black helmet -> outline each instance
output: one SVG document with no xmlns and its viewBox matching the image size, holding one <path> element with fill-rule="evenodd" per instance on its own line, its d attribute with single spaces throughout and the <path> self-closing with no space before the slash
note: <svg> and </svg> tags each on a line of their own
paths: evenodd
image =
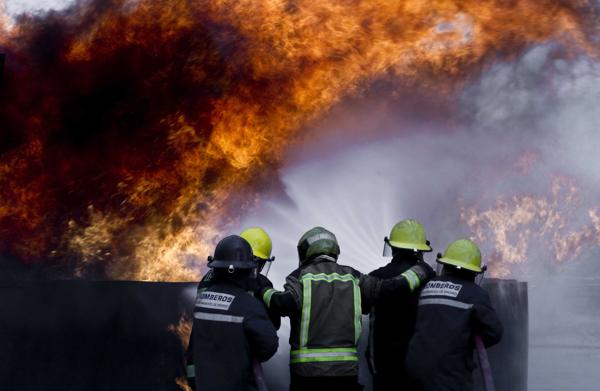
<svg viewBox="0 0 600 391">
<path fill-rule="evenodd" d="M 231 235 L 221 240 L 217 245 L 213 256 L 208 258 L 208 266 L 212 268 L 223 269 L 228 269 L 231 273 L 237 269 L 253 269 L 257 267 L 257 264 L 254 258 L 251 246 L 246 240 L 239 236 L 235 235 Z"/>
</svg>

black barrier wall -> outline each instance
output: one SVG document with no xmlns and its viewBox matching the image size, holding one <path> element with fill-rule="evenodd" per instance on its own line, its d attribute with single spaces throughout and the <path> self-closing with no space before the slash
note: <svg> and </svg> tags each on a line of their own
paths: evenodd
<svg viewBox="0 0 600 391">
<path fill-rule="evenodd" d="M 482 285 L 489 293 L 492 304 L 496 310 L 504 326 L 504 335 L 501 342 L 488 350 L 488 354 L 494 377 L 496 391 L 526 391 L 528 378 L 528 292 L 527 283 L 514 280 L 494 279 L 485 279 Z M 360 380 L 365 387 L 364 391 L 371 391 L 371 379 L 364 356 L 361 356 L 361 363 Z M 484 387 L 477 357 L 475 357 L 476 368 L 473 373 L 474 381 L 474 391 L 487 391 Z M 363 322 L 364 326 L 360 349 L 362 353 L 366 348 L 366 337 L 368 333 L 368 323 Z"/>
<path fill-rule="evenodd" d="M 526 391 L 528 376 L 528 351 L 529 347 L 528 332 L 528 290 L 527 283 L 514 280 L 486 279 L 482 285 L 489 293 L 493 305 L 504 326 L 503 340 L 497 345 L 489 349 L 488 352 L 497 391 Z M 475 391 L 485 391 L 481 377 L 479 367 L 474 373 Z"/>
<path fill-rule="evenodd" d="M 184 374 L 183 349 L 179 338 L 168 326 L 178 323 L 182 313 L 191 312 L 196 284 L 66 281 L 28 282 L 0 282 L 0 390 L 180 390 L 174 380 Z"/>
<path fill-rule="evenodd" d="M 0 390 L 15 390 L 180 390 L 174 379 L 184 376 L 183 349 L 180 338 L 172 329 L 184 314 L 191 316 L 197 284 L 188 283 L 102 282 L 78 281 L 14 281 L 0 283 Z M 498 391 L 525 391 L 527 386 L 528 319 L 527 284 L 510 280 L 487 280 L 484 284 L 505 326 L 504 340 L 489 352 Z M 272 384 L 272 391 L 287 390 L 287 384 Z M 474 375 L 478 390 L 482 390 L 479 371 L 475 370 Z M 362 381 L 368 382 L 368 371 L 362 371 Z M 288 361 L 286 355 L 278 355 L 280 359 Z"/>
</svg>

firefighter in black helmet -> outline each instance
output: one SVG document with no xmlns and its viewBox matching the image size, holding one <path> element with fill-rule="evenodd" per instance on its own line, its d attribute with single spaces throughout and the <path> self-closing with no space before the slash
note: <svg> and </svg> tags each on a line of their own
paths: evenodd
<svg viewBox="0 0 600 391">
<path fill-rule="evenodd" d="M 298 244 L 299 268 L 287 277 L 283 293 L 268 288 L 263 291 L 263 299 L 272 311 L 277 311 L 283 316 L 289 316 L 291 325 L 290 346 L 291 391 L 310 391 L 329 390 L 337 386 L 341 390 L 348 391 L 361 389 L 358 379 L 358 363 L 357 344 L 361 335 L 363 304 L 368 308 L 368 303 L 379 296 L 407 294 L 416 289 L 434 273 L 428 265 L 416 265 L 394 279 L 383 280 L 365 275 L 348 266 L 337 264 L 340 249 L 335 235 L 322 227 L 315 227 L 304 234 Z"/>
<path fill-rule="evenodd" d="M 406 361 L 406 371 L 414 378 L 416 385 L 415 390 L 430 391 L 468 391 L 473 389 L 472 378 L 474 347 L 474 339 L 477 334 L 487 347 L 499 343 L 504 329 L 491 303 L 487 292 L 475 283 L 475 276 L 486 270 L 481 264 L 481 254 L 479 248 L 469 239 L 460 239 L 450 244 L 442 257 L 439 253 L 437 261 L 443 268 L 440 276 L 433 279 L 426 284 L 420 294 L 418 314 L 414 334 L 410 341 Z"/>
<path fill-rule="evenodd" d="M 199 289 L 194 311 L 193 340 L 193 351 L 195 366 L 196 389 L 200 391 L 249 391 L 258 389 L 253 371 L 253 360 L 265 361 L 274 355 L 278 347 L 278 338 L 274 327 L 267 314 L 264 305 L 249 292 L 253 287 L 257 265 L 249 243 L 243 238 L 234 235 L 225 238 L 217 245 L 213 257 L 209 257 L 209 265 L 214 273 L 209 283 Z"/>
<path fill-rule="evenodd" d="M 256 279 L 248 287 L 255 292 L 255 296 L 262 302 L 259 292 L 263 288 L 273 288 L 272 284 L 265 274 L 260 274 L 266 264 L 268 266 L 267 273 L 275 257 L 271 255 L 272 247 L 272 242 L 270 237 L 261 227 L 251 227 L 241 232 L 240 236 L 250 244 L 257 266 Z M 186 353 L 186 370 L 189 387 L 195 388 L 195 375 L 192 345 L 193 347 L 193 337 L 192 337 Z M 205 275 L 199 285 L 199 289 L 210 285 L 214 274 L 212 269 Z M 274 326 L 278 330 L 281 324 L 281 319 L 278 315 L 271 312 L 265 307 Z"/>
</svg>

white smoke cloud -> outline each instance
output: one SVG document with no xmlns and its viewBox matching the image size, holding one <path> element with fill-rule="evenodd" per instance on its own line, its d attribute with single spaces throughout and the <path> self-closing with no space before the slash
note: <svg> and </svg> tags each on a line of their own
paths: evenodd
<svg viewBox="0 0 600 391">
<path fill-rule="evenodd" d="M 447 243 L 457 237 L 471 235 L 470 229 L 460 218 L 460 207 L 474 203 L 482 208 L 491 207 L 498 198 L 508 199 L 517 193 L 547 198 L 555 175 L 568 176 L 579 187 L 578 200 L 571 205 L 559 205 L 559 211 L 569 217 L 563 231 L 576 230 L 591 224 L 587 209 L 599 205 L 600 181 L 595 173 L 600 164 L 600 136 L 596 135 L 600 120 L 600 111 L 594 108 L 600 97 L 600 65 L 585 57 L 571 62 L 553 58 L 552 46 L 542 46 L 533 49 L 516 62 L 496 65 L 463 92 L 460 102 L 464 126 L 450 128 L 442 123 L 428 125 L 409 132 L 390 129 L 386 132 L 369 128 L 369 121 L 346 119 L 343 126 L 335 131 L 333 138 L 356 133 L 354 122 L 367 131 L 379 132 L 386 138 L 335 149 L 335 142 L 319 140 L 293 151 L 292 164 L 284 168 L 281 173 L 288 201 L 269 200 L 242 224 L 260 224 L 272 230 L 286 257 L 295 258 L 295 242 L 305 230 L 315 225 L 323 225 L 338 234 L 346 261 L 366 270 L 376 265 L 383 239 L 395 222 L 403 218 L 414 217 L 424 222 L 436 250 L 443 251 Z M 528 247 L 542 258 L 553 258 L 553 253 L 533 246 Z M 393 121 L 382 121 L 373 119 L 374 126 L 390 128 Z M 598 247 L 589 242 L 585 256 L 589 257 Z M 358 117 L 370 117 L 372 109 L 353 114 Z M 485 250 L 491 250 L 488 243 L 481 243 Z"/>
<path fill-rule="evenodd" d="M 74 0 L 4 0 L 8 14 L 14 17 L 19 14 L 26 13 L 34 13 L 39 11 L 43 11 L 51 9 L 59 10 L 65 8 L 74 2 Z"/>
<path fill-rule="evenodd" d="M 552 179 L 560 174 L 573 179 L 579 189 L 576 202 L 568 204 L 559 196 L 556 208 L 566 218 L 554 229 L 561 235 L 593 227 L 587 210 L 600 205 L 599 153 L 600 147 L 600 63 L 587 57 L 565 60 L 551 44 L 532 49 L 516 61 L 495 65 L 464 90 L 459 99 L 462 126 L 450 128 L 442 123 L 415 124 L 408 132 L 406 123 L 395 128 L 396 118 L 381 119 L 382 111 L 355 110 L 352 119 L 345 118 L 328 141 L 318 141 L 295 150 L 289 164 L 281 173 L 287 199 L 267 200 L 239 225 L 260 225 L 273 235 L 276 260 L 271 275 L 276 285 L 281 286 L 285 276 L 296 267 L 295 245 L 301 234 L 312 226 L 323 225 L 338 235 L 342 253 L 340 261 L 367 272 L 387 262 L 381 257 L 382 241 L 397 220 L 413 216 L 424 223 L 436 251 L 441 251 L 454 238 L 471 235 L 470 229 L 460 217 L 460 206 L 475 204 L 478 211 L 493 207 L 498 199 L 509 201 L 513 195 L 526 194 L 551 200 Z M 514 278 L 530 280 L 531 336 L 530 390 L 574 389 L 591 391 L 600 380 L 591 367 L 600 360 L 600 335 L 596 326 L 600 321 L 600 310 L 596 302 L 600 293 L 600 264 L 594 260 L 599 253 L 595 234 L 585 238 L 583 249 L 574 259 L 560 265 L 553 261 L 555 251 L 551 246 L 553 238 L 537 237 L 535 230 L 549 220 L 516 229 L 535 232 L 508 232 L 509 240 L 515 244 L 520 233 L 534 236 L 526 252 L 528 267 L 515 269 Z M 362 131 L 383 135 L 380 140 L 362 140 L 361 145 L 349 145 L 346 138 L 336 146 L 335 138 Z M 482 243 L 484 257 L 492 255 L 493 243 Z M 573 290 L 582 286 L 582 280 L 590 288 Z M 562 315 L 556 315 L 557 308 L 562 308 Z M 584 352 L 575 347 L 588 346 Z M 287 337 L 285 328 L 280 337 Z"/>
<path fill-rule="evenodd" d="M 600 112 L 597 105 L 600 100 L 600 64 L 595 60 L 583 57 L 573 61 L 553 58 L 553 47 L 543 46 L 532 50 L 517 63 L 496 66 L 465 94 L 463 106 L 468 108 L 467 116 L 484 131 L 505 132 L 515 139 L 540 151 L 541 159 L 533 171 L 529 188 L 532 192 L 540 191 L 540 179 L 559 172 L 574 176 L 581 189 L 581 199 L 579 204 L 571 208 L 572 215 L 579 215 L 579 226 L 587 224 L 586 208 L 600 204 L 600 183 L 598 174 L 600 166 Z M 599 254 L 597 243 L 592 243 L 574 261 L 559 268 L 533 269 L 538 273 L 530 273 L 530 336 L 533 346 L 530 352 L 530 390 L 560 390 L 565 389 L 594 390 L 600 378 L 592 366 L 600 360 L 600 334 L 597 326 L 600 320 L 600 266 L 596 260 Z M 544 246 L 531 250 L 529 256 L 546 263 L 550 253 Z"/>
</svg>

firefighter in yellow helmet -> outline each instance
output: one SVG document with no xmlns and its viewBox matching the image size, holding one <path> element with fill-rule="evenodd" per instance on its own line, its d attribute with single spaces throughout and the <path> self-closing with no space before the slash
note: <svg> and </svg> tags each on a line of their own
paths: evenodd
<svg viewBox="0 0 600 391">
<path fill-rule="evenodd" d="M 373 380 L 373 386 L 375 391 L 388 390 L 396 390 L 401 383 L 402 389 L 411 390 L 410 377 L 404 372 L 404 363 L 409 341 L 413 333 L 416 320 L 418 299 L 420 292 L 420 288 L 409 294 L 390 297 L 382 297 L 376 300 L 371 307 L 369 345 L 366 353 Z M 382 279 L 394 278 L 401 275 L 415 265 L 424 263 L 423 253 L 432 251 L 423 226 L 420 222 L 413 219 L 407 219 L 399 222 L 393 226 L 389 236 L 384 239 L 384 256 L 393 257 L 387 265 L 373 271 L 368 275 Z"/>
<path fill-rule="evenodd" d="M 438 254 L 437 261 L 442 267 L 441 275 L 428 282 L 421 291 L 419 302 L 419 309 L 414 334 L 410 342 L 406 360 L 406 370 L 414 378 L 415 390 L 431 391 L 472 390 L 472 377 L 474 345 L 474 339 L 477 334 L 487 347 L 499 342 L 502 336 L 503 328 L 486 291 L 475 283 L 475 277 L 486 269 L 481 263 L 481 254 L 477 245 L 468 239 L 461 239 L 451 243 L 443 255 Z"/>
</svg>

